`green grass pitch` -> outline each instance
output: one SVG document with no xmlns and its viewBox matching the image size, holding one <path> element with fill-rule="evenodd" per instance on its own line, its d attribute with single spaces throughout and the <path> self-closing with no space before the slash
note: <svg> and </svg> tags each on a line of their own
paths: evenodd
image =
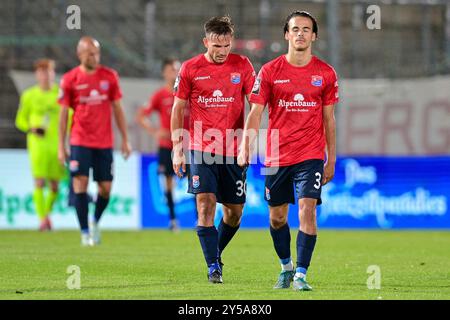
<svg viewBox="0 0 450 320">
<path fill-rule="evenodd" d="M 133 232 L 103 231 L 103 243 L 96 247 L 81 247 L 79 233 L 74 231 L 60 231 L 44 234 L 32 231 L 0 231 L 0 299 L 174 299 L 178 300 L 201 299 L 247 299 L 254 300 L 271 299 L 450 299 L 450 232 L 388 231 L 347 231 L 321 230 L 307 278 L 315 290 L 311 292 L 295 292 L 291 289 L 279 290 L 272 289 L 280 269 L 268 230 L 240 230 L 224 252 L 224 285 L 215 285 L 207 282 L 205 264 L 197 236 L 193 230 L 186 229 L 176 235 L 164 230 L 153 230 Z M 81 273 L 81 289 L 69 290 L 66 283 L 71 274 L 66 272 L 69 265 L 79 266 Z M 368 290 L 367 281 L 371 274 L 366 271 L 370 265 L 379 266 L 381 273 L 381 289 Z M 295 262 L 295 244 L 296 231 L 292 230 L 292 251 Z"/>
</svg>

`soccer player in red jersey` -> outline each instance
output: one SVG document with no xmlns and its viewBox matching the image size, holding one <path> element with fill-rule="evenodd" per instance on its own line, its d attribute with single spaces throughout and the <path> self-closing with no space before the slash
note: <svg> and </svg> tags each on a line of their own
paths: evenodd
<svg viewBox="0 0 450 320">
<path fill-rule="evenodd" d="M 204 24 L 205 35 L 203 42 L 207 53 L 197 55 L 183 64 L 175 85 L 175 98 L 171 121 L 172 139 L 174 146 L 174 171 L 181 177 L 186 171 L 186 159 L 182 150 L 181 128 L 183 128 L 183 112 L 188 102 L 190 111 L 190 151 L 189 192 L 195 194 L 198 214 L 197 232 L 208 268 L 208 280 L 213 283 L 222 283 L 222 270 L 221 253 L 239 228 L 245 199 L 245 183 L 244 170 L 237 165 L 237 153 L 239 133 L 242 134 L 244 119 L 245 97 L 250 95 L 255 76 L 254 70 L 247 57 L 230 53 L 234 31 L 230 17 L 213 17 Z M 222 203 L 223 217 L 217 229 L 214 224 L 216 202 Z"/>
<path fill-rule="evenodd" d="M 252 108 L 246 122 L 243 140 L 238 159 L 240 165 L 247 165 L 250 160 L 250 151 L 254 141 L 252 132 L 258 130 L 265 105 L 269 105 L 269 125 L 267 137 L 268 141 L 265 164 L 268 170 L 265 182 L 265 198 L 268 202 L 270 214 L 270 230 L 274 245 L 282 266 L 282 271 L 274 288 L 289 288 L 291 280 L 295 290 L 312 290 L 311 286 L 306 281 L 306 273 L 310 263 L 317 236 L 316 205 L 321 205 L 321 187 L 333 178 L 335 170 L 336 155 L 334 106 L 338 101 L 338 85 L 336 73 L 332 67 L 312 54 L 312 43 L 317 39 L 318 27 L 315 18 L 305 11 L 295 11 L 287 17 L 284 29 L 285 38 L 289 43 L 288 53 L 277 58 L 264 65 L 259 73 L 250 98 Z M 295 270 L 291 259 L 290 246 L 290 231 L 287 221 L 288 203 L 295 203 L 295 198 L 299 199 L 299 218 L 301 222 L 297 237 L 297 266 Z M 278 146 L 274 146 L 271 137 L 278 132 L 279 137 Z"/>
<path fill-rule="evenodd" d="M 77 48 L 77 54 L 80 61 L 80 65 L 63 75 L 61 82 L 59 102 L 62 107 L 60 121 L 58 158 L 62 164 L 68 159 L 65 143 L 68 111 L 69 107 L 73 109 L 73 122 L 70 132 L 70 156 L 69 167 L 72 177 L 75 196 L 74 202 L 80 226 L 82 246 L 95 245 L 100 243 L 100 234 L 98 226 L 101 216 L 108 204 L 113 177 L 113 139 L 112 116 L 113 114 L 122 137 L 121 151 L 125 159 L 131 154 L 131 147 L 128 140 L 126 121 L 121 103 L 122 94 L 117 73 L 113 70 L 99 64 L 100 60 L 100 45 L 98 41 L 90 37 L 85 36 L 80 39 Z M 90 227 L 88 223 L 88 198 L 87 193 L 90 171 L 93 167 L 93 176 L 98 185 L 98 193 L 95 209 L 95 218 Z"/>
<path fill-rule="evenodd" d="M 150 99 L 147 107 L 139 109 L 136 118 L 136 122 L 150 134 L 159 140 L 158 160 L 159 164 L 159 174 L 165 175 L 165 193 L 169 210 L 170 224 L 170 228 L 173 232 L 178 230 L 178 224 L 176 218 L 172 191 L 174 186 L 173 177 L 174 173 L 171 153 L 172 151 L 172 143 L 170 129 L 170 118 L 174 99 L 173 90 L 180 64 L 177 60 L 168 58 L 163 61 L 162 66 L 162 74 L 165 82 L 164 86 L 154 93 Z M 148 120 L 148 116 L 154 112 L 158 112 L 160 120 L 160 128 L 155 128 Z M 188 112 L 185 112 L 185 124 L 188 117 Z"/>
</svg>

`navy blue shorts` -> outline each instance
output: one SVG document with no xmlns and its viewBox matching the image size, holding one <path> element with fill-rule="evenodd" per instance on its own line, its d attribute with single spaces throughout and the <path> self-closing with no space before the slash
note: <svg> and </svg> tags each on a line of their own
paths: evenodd
<svg viewBox="0 0 450 320">
<path fill-rule="evenodd" d="M 163 174 L 166 176 L 171 176 L 175 175 L 175 173 L 173 169 L 172 156 L 172 150 L 167 148 L 160 147 L 159 151 L 158 152 L 158 165 L 159 163 L 158 172 L 159 174 Z"/>
<path fill-rule="evenodd" d="M 267 168 L 268 171 L 274 170 L 275 174 L 271 175 L 266 175 L 265 182 L 265 199 L 270 206 L 278 206 L 287 203 L 295 204 L 295 199 L 308 198 L 318 199 L 317 204 L 318 206 L 322 203 L 321 198 L 322 180 L 324 165 L 324 161 L 320 159 L 311 159 L 291 166 L 272 168 Z"/>
<path fill-rule="evenodd" d="M 77 176 L 90 176 L 90 168 L 93 168 L 93 177 L 95 182 L 112 181 L 113 179 L 113 151 L 111 148 L 103 149 L 92 148 L 70 145 L 70 157 L 69 168 L 72 177 Z"/>
<path fill-rule="evenodd" d="M 217 202 L 222 203 L 237 204 L 241 204 L 245 203 L 246 197 L 246 187 L 244 169 L 237 165 L 237 159 L 232 157 L 226 157 L 215 155 L 215 159 L 220 159 L 217 163 L 207 164 L 202 161 L 204 153 L 197 151 L 190 151 L 189 182 L 188 192 L 193 194 L 206 193 L 215 193 Z"/>
</svg>

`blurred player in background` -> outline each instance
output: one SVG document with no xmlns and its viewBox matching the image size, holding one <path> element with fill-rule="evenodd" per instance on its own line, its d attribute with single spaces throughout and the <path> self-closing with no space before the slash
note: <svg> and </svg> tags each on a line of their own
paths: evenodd
<svg viewBox="0 0 450 320">
<path fill-rule="evenodd" d="M 180 62 L 174 59 L 167 58 L 163 61 L 162 68 L 162 74 L 165 83 L 163 87 L 156 91 L 150 99 L 147 107 L 139 109 L 136 116 L 136 121 L 140 126 L 146 130 L 148 134 L 159 140 L 158 160 L 159 166 L 158 173 L 165 176 L 165 194 L 169 211 L 170 222 L 169 227 L 171 231 L 178 231 L 179 226 L 176 219 L 174 202 L 173 197 L 174 181 L 173 177 L 174 175 L 171 152 L 172 152 L 172 145 L 170 129 L 170 117 L 174 99 L 173 94 L 173 90 L 178 71 L 180 66 Z M 160 127 L 154 127 L 151 123 L 148 118 L 153 112 L 157 112 L 159 116 Z M 187 111 L 185 114 L 185 124 L 186 122 L 186 115 L 189 116 Z"/>
<path fill-rule="evenodd" d="M 239 228 L 245 200 L 245 179 L 243 169 L 237 165 L 237 156 L 238 138 L 235 134 L 244 127 L 245 97 L 250 94 L 256 73 L 247 57 L 230 53 L 234 31 L 234 27 L 229 17 L 213 17 L 204 24 L 205 35 L 203 42 L 207 53 L 198 55 L 183 64 L 175 85 L 175 98 L 171 121 L 172 138 L 174 146 L 174 171 L 181 177 L 186 171 L 186 161 L 181 145 L 181 128 L 183 128 L 183 112 L 188 102 L 190 110 L 190 148 L 189 193 L 195 194 L 198 214 L 197 232 L 208 268 L 208 280 L 213 283 L 222 283 L 222 270 L 221 253 Z M 217 201 L 223 205 L 223 217 L 217 230 L 214 224 Z"/>
<path fill-rule="evenodd" d="M 113 114 L 122 137 L 121 152 L 126 160 L 132 151 L 128 139 L 126 121 L 122 107 L 121 100 L 122 95 L 117 72 L 100 64 L 100 44 L 93 38 L 85 36 L 80 39 L 77 48 L 77 54 L 81 65 L 64 74 L 61 81 L 59 102 L 61 106 L 60 129 L 58 157 L 62 165 L 68 157 L 65 142 L 67 117 L 69 107 L 74 109 L 73 123 L 70 133 L 70 155 L 69 168 L 72 176 L 74 193 L 75 193 L 74 202 L 81 230 L 81 241 L 83 246 L 100 244 L 100 233 L 98 225 L 102 214 L 108 205 L 113 177 L 113 139 L 112 116 Z M 91 167 L 93 171 L 93 178 L 98 184 L 98 194 L 96 200 L 94 220 L 88 226 L 88 197 L 87 193 L 90 171 Z"/>
<path fill-rule="evenodd" d="M 20 106 L 16 118 L 16 127 L 27 134 L 27 147 L 29 152 L 32 174 L 34 181 L 34 187 L 33 198 L 35 209 L 40 221 L 40 225 L 39 230 L 44 231 L 51 230 L 52 226 L 49 216 L 52 210 L 53 205 L 57 197 L 59 181 L 63 178 L 65 171 L 64 165 L 61 165 L 58 160 L 58 124 L 60 112 L 60 108 L 57 101 L 58 97 L 58 86 L 54 83 L 55 77 L 55 61 L 48 59 L 40 59 L 35 62 L 34 67 L 37 84 L 23 92 L 20 101 Z M 47 194 L 44 194 L 44 189 L 47 184 L 48 189 Z"/>
<path fill-rule="evenodd" d="M 336 156 L 334 105 L 338 102 L 338 85 L 336 73 L 331 66 L 311 54 L 312 43 L 317 39 L 318 27 L 315 18 L 305 11 L 295 11 L 288 16 L 284 28 L 284 35 L 289 44 L 288 53 L 273 60 L 263 66 L 258 76 L 250 99 L 252 107 L 246 123 L 243 141 L 238 159 L 240 165 L 248 165 L 250 158 L 250 147 L 254 143 L 246 136 L 255 137 L 249 132 L 258 130 L 265 105 L 269 104 L 269 121 L 266 166 L 274 171 L 265 178 L 265 198 L 268 202 L 270 214 L 270 230 L 274 246 L 281 263 L 282 271 L 274 288 L 289 288 L 292 281 L 294 289 L 300 291 L 313 289 L 306 281 L 306 275 L 315 245 L 317 236 L 316 205 L 321 205 L 321 187 L 334 177 Z M 287 221 L 289 203 L 294 203 L 299 198 L 299 214 L 300 226 L 297 237 L 297 267 L 294 271 L 290 250 L 290 231 Z M 278 153 L 272 154 L 273 147 L 270 138 L 274 130 L 278 130 L 279 136 Z M 324 165 L 325 151 L 328 159 Z"/>
</svg>

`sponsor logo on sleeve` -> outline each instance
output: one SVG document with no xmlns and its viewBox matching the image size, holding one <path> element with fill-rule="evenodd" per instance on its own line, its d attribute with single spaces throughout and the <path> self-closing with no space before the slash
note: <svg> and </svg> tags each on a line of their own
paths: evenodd
<svg viewBox="0 0 450 320">
<path fill-rule="evenodd" d="M 178 74 L 174 85 L 174 91 L 177 92 L 178 90 L 179 85 L 181 80 L 181 78 L 180 74 Z"/>
<path fill-rule="evenodd" d="M 252 89 L 252 94 L 259 95 L 260 91 L 261 79 L 259 76 L 258 78 L 256 78 L 254 85 Z"/>
</svg>

